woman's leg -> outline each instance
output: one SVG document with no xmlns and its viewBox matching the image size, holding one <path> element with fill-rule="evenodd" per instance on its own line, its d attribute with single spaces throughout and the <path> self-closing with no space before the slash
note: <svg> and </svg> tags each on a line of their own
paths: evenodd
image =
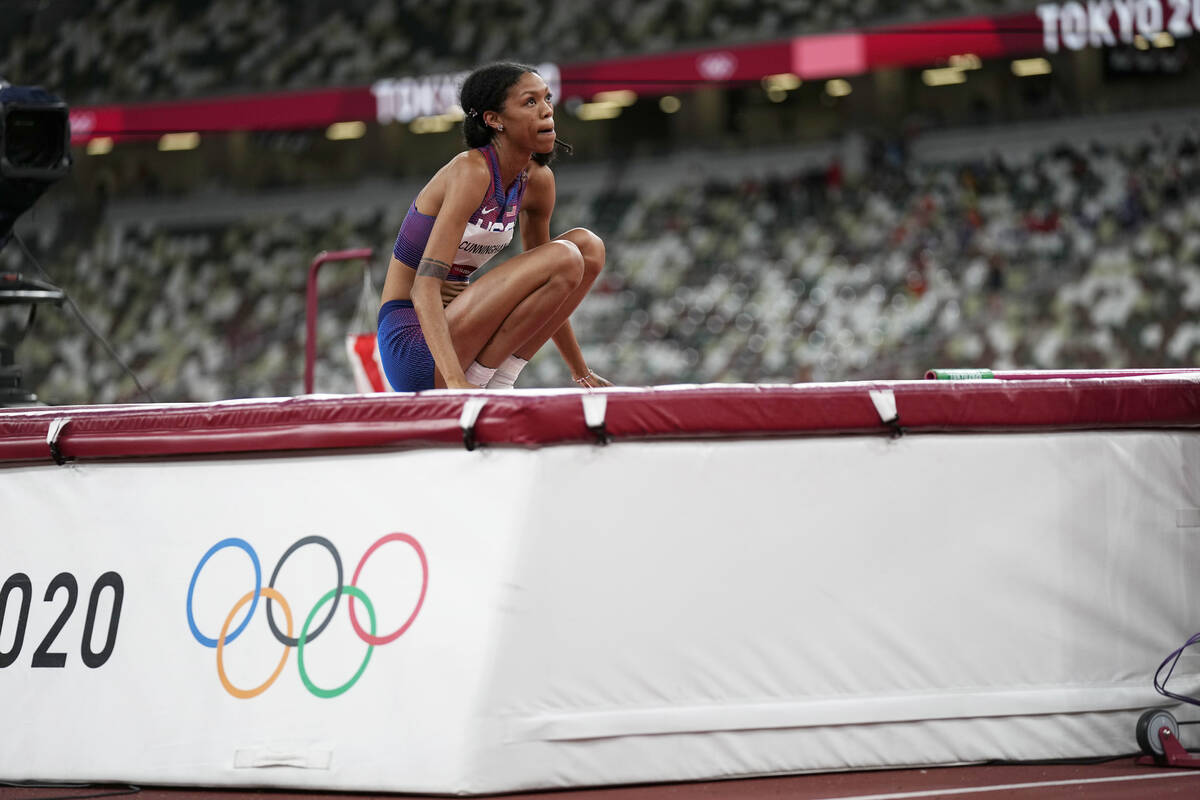
<svg viewBox="0 0 1200 800">
<path fill-rule="evenodd" d="M 575 243 L 584 259 L 583 277 L 576 288 L 567 297 L 541 328 L 511 353 L 527 361 L 540 349 L 569 318 L 590 290 L 605 263 L 606 252 L 603 242 L 596 234 L 585 228 L 574 228 L 557 237 L 556 240 L 566 240 Z M 506 357 L 509 353 L 505 353 L 501 358 Z"/>
<path fill-rule="evenodd" d="M 487 366 L 496 366 L 546 325 L 546 321 L 555 317 L 566 300 L 574 294 L 584 277 L 585 261 L 579 247 L 571 239 L 559 238 L 513 258 L 489 271 L 466 289 L 446 307 L 447 320 L 456 352 L 465 369 L 474 359 Z M 439 373 L 436 384 L 443 387 L 444 383 Z"/>
</svg>

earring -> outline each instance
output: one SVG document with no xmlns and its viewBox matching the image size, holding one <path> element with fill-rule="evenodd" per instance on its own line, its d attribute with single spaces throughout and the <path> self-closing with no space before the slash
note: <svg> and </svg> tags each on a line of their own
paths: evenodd
<svg viewBox="0 0 1200 800">
<path fill-rule="evenodd" d="M 499 132 L 503 132 L 505 130 L 504 129 L 503 125 L 500 125 L 496 127 Z"/>
</svg>

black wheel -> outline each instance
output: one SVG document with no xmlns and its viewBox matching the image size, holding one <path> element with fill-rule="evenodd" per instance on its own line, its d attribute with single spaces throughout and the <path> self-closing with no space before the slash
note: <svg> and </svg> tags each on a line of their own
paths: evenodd
<svg viewBox="0 0 1200 800">
<path fill-rule="evenodd" d="M 1178 739 L 1179 727 L 1177 721 L 1169 711 L 1162 709 L 1151 709 L 1143 713 L 1139 718 L 1136 728 L 1136 738 L 1140 748 L 1144 753 L 1155 756 L 1163 755 L 1164 749 L 1159 737 L 1159 731 L 1164 727 L 1168 728 L 1173 736 Z"/>
</svg>

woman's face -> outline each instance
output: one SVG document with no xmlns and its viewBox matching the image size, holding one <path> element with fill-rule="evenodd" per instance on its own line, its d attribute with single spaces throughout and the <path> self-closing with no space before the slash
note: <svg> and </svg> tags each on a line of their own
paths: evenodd
<svg viewBox="0 0 1200 800">
<path fill-rule="evenodd" d="M 553 151 L 555 140 L 552 100 L 549 89 L 541 76 L 527 71 L 509 88 L 503 108 L 498 117 L 505 130 L 500 134 L 506 137 L 517 147 L 539 153 L 548 153 Z"/>
</svg>

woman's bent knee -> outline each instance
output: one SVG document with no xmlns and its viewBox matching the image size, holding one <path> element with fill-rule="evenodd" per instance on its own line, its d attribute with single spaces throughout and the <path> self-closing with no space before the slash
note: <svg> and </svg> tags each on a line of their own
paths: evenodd
<svg viewBox="0 0 1200 800">
<path fill-rule="evenodd" d="M 589 229 L 580 227 L 572 229 L 563 234 L 563 238 L 572 242 L 579 248 L 584 260 L 585 277 L 590 280 L 594 280 L 604 265 L 606 256 L 605 247 L 602 239 Z"/>
<path fill-rule="evenodd" d="M 547 244 L 559 245 L 557 249 L 567 251 L 555 253 L 554 266 L 552 277 L 571 284 L 572 288 L 578 285 L 583 278 L 585 266 L 585 259 L 579 247 L 573 241 L 562 239 L 555 239 Z"/>
</svg>

